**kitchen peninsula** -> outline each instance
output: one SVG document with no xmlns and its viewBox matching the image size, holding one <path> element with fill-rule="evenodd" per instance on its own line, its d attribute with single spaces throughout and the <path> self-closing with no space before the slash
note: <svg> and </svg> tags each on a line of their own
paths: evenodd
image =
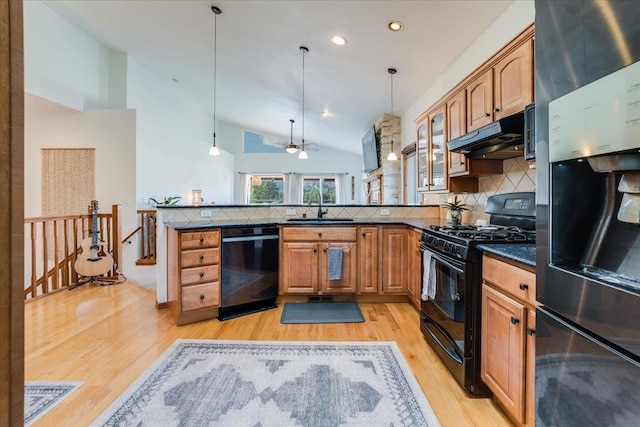
<svg viewBox="0 0 640 427">
<path fill-rule="evenodd" d="M 291 261 L 289 255 L 300 252 L 288 252 L 287 239 L 294 248 L 303 243 L 316 246 L 307 253 L 319 257 L 311 262 L 326 262 L 324 246 L 340 243 L 345 244 L 345 262 L 350 263 L 350 277 L 343 280 L 341 293 L 357 295 L 385 295 L 408 301 L 407 294 L 417 303 L 418 292 L 406 283 L 418 285 L 419 275 L 415 273 L 416 269 L 406 269 L 405 260 L 408 253 L 414 255 L 412 262 L 419 263 L 417 246 L 420 233 L 410 234 L 412 230 L 418 230 L 440 223 L 440 208 L 436 206 L 387 206 L 381 205 L 373 206 L 335 205 L 328 208 L 329 212 L 322 220 L 308 221 L 316 216 L 315 206 L 224 206 L 212 205 L 208 206 L 158 206 L 157 223 L 165 225 L 158 227 L 157 246 L 164 249 L 158 251 L 157 288 L 157 307 L 166 307 L 176 299 L 176 292 L 170 292 L 171 286 L 175 286 L 175 277 L 179 277 L 174 259 L 179 256 L 175 248 L 191 250 L 200 246 L 176 245 L 174 239 L 186 239 L 190 243 L 196 233 L 204 234 L 199 240 L 206 252 L 196 256 L 198 262 L 185 268 L 191 268 L 204 261 L 208 269 L 199 273 L 202 284 L 218 284 L 222 273 L 210 271 L 212 266 L 219 266 L 219 233 L 222 229 L 246 227 L 280 227 L 280 284 L 279 294 L 333 294 L 336 290 L 319 287 L 320 270 L 302 273 L 311 278 L 310 287 L 304 291 L 288 287 L 287 262 Z M 219 300 L 209 294 L 214 288 L 208 286 L 195 296 L 185 298 L 197 307 L 201 303 L 208 308 L 218 306 Z M 320 227 L 328 231 L 323 235 L 313 232 Z M 212 233 L 218 233 L 218 242 L 212 243 Z M 216 317 L 217 313 L 209 312 L 204 318 Z M 196 315 L 193 320 L 201 320 L 202 316 Z M 378 272 L 371 275 L 372 267 Z M 385 252 L 390 255 L 382 260 Z M 310 232 L 318 237 L 311 238 Z M 290 231 L 283 234 L 283 228 Z M 410 279 L 404 276 L 412 273 Z M 167 267 L 173 272 L 169 275 Z"/>
</svg>

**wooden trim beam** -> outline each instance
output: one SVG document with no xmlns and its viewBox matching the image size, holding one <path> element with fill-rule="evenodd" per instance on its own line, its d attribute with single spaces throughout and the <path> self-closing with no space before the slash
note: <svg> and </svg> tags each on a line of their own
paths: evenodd
<svg viewBox="0 0 640 427">
<path fill-rule="evenodd" d="M 0 0 L 0 192 L 4 197 L 5 203 L 0 203 L 0 425 L 22 425 L 24 418 L 24 299 L 23 293 L 24 257 L 24 91 L 23 38 L 23 0 Z"/>
</svg>

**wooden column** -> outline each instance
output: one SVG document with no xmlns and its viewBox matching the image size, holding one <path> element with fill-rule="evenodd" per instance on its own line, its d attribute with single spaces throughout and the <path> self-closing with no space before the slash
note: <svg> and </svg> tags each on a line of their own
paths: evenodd
<svg viewBox="0 0 640 427">
<path fill-rule="evenodd" d="M 24 194 L 24 82 L 23 59 L 23 29 L 22 0 L 0 0 L 0 193 L 4 199 L 0 206 L 0 425 L 6 426 L 23 425 L 24 414 L 24 298 L 23 293 L 24 251 Z"/>
</svg>

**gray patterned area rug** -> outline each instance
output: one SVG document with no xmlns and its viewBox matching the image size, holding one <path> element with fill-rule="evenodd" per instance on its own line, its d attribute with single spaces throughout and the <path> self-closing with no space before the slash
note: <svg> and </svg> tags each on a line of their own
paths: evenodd
<svg viewBox="0 0 640 427">
<path fill-rule="evenodd" d="M 242 427 L 299 426 L 317 427 L 350 426 L 424 426 L 435 427 L 440 425 L 395 342 L 275 342 L 253 341 L 178 340 L 94 422 L 94 426 L 224 426 Z"/>
<path fill-rule="evenodd" d="M 24 425 L 29 426 L 60 402 L 84 383 L 76 381 L 58 381 L 54 382 L 50 381 L 34 381 L 32 382 L 25 382 L 24 391 L 25 395 L 24 402 Z"/>
</svg>

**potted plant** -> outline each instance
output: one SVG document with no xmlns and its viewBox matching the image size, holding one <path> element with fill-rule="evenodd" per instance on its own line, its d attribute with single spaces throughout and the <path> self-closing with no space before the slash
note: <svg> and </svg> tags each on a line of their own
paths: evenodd
<svg viewBox="0 0 640 427">
<path fill-rule="evenodd" d="M 453 200 L 450 200 L 442 204 L 442 208 L 443 207 L 448 209 L 448 216 L 451 220 L 452 225 L 459 225 L 461 220 L 462 215 L 462 211 L 466 210 L 470 210 L 469 206 L 461 200 L 458 200 L 457 195 L 454 195 Z"/>
<path fill-rule="evenodd" d="M 161 205 L 167 206 L 176 204 L 182 198 L 179 196 L 169 196 L 171 197 L 166 197 L 161 201 L 159 201 L 154 198 L 149 198 L 150 201 L 153 202 L 156 206 Z"/>
</svg>

